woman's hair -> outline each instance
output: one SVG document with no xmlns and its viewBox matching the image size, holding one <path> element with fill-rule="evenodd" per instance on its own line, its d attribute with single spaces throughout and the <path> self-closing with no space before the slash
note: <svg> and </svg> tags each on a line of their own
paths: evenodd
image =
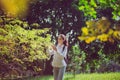
<svg viewBox="0 0 120 80">
<path fill-rule="evenodd" d="M 63 43 L 65 46 L 68 46 L 68 41 L 65 35 L 64 34 L 60 34 L 59 37 L 60 37 L 64 40 Z"/>
</svg>

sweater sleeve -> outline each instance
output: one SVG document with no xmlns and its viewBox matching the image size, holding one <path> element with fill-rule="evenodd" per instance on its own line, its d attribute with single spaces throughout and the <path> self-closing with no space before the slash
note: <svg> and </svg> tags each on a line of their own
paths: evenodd
<svg viewBox="0 0 120 80">
<path fill-rule="evenodd" d="M 67 47 L 65 47 L 64 51 L 60 52 L 58 49 L 56 52 L 59 56 L 60 58 L 64 59 L 65 56 L 66 58 L 67 52 Z"/>
</svg>

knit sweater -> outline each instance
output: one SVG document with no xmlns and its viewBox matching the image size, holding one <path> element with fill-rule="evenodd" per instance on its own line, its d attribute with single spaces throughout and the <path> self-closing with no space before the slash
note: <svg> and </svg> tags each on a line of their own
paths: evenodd
<svg viewBox="0 0 120 80">
<path fill-rule="evenodd" d="M 51 55 L 53 55 L 52 66 L 55 67 L 60 67 L 67 66 L 67 65 L 64 59 L 66 57 L 67 53 L 67 49 L 66 45 L 63 51 L 63 49 L 64 45 L 59 45 L 58 43 L 57 47 L 56 45 L 57 51 L 53 50 L 48 50 L 48 53 Z"/>
</svg>

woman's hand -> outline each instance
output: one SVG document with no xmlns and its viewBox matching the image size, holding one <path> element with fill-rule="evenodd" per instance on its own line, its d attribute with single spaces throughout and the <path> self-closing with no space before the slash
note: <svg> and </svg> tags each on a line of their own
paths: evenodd
<svg viewBox="0 0 120 80">
<path fill-rule="evenodd" d="M 57 49 L 55 45 L 52 45 L 53 50 L 57 51 Z"/>
</svg>

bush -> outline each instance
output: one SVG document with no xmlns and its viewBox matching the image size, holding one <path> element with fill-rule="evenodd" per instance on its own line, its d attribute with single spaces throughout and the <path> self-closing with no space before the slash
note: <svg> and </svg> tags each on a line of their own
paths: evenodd
<svg viewBox="0 0 120 80">
<path fill-rule="evenodd" d="M 1 20 L 0 29 L 0 51 L 1 49 L 0 55 L 1 59 L 0 57 L 0 77 L 13 78 L 15 78 L 19 76 L 31 76 L 35 75 L 40 74 L 42 73 L 42 69 L 44 69 L 44 59 L 47 59 L 47 55 L 45 51 L 46 48 L 49 44 L 51 39 L 49 34 L 48 33 L 49 29 L 45 28 L 45 29 L 38 30 L 40 29 L 35 29 L 34 30 L 33 25 L 31 30 L 29 30 L 30 28 L 29 24 L 27 22 L 23 21 L 17 19 L 7 18 L 4 17 L 3 19 L 0 17 L 2 21 Z M 29 28 L 26 28 L 27 27 Z"/>
</svg>

